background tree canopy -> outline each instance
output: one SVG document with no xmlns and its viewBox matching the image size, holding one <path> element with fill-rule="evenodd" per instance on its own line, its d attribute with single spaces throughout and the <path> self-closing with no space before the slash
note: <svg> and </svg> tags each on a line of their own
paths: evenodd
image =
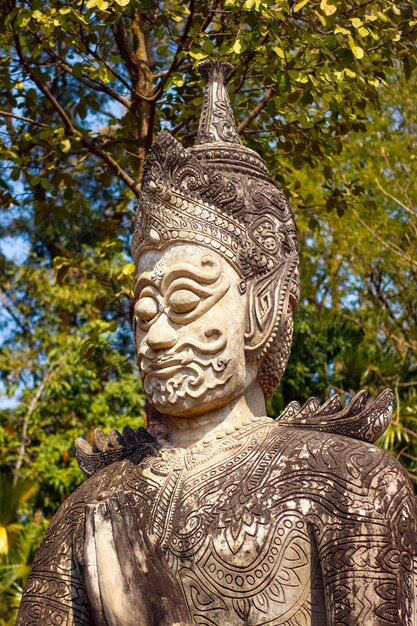
<svg viewBox="0 0 417 626">
<path fill-rule="evenodd" d="M 373 395 L 391 385 L 397 399 L 393 424 L 380 442 L 406 466 L 412 478 L 417 475 L 417 294 L 417 227 L 416 50 L 417 8 L 413 1 L 354 0 L 198 0 L 157 2 L 153 0 L 5 0 L 0 8 L 0 199 L 3 209 L 0 220 L 0 384 L 5 397 L 0 405 L 0 624 L 10 624 L 37 544 L 52 513 L 82 479 L 73 457 L 73 439 L 94 429 L 143 424 L 144 398 L 134 363 L 129 320 L 133 269 L 129 255 L 129 244 L 144 159 L 157 130 L 167 129 L 187 146 L 194 142 L 202 97 L 202 81 L 194 67 L 204 58 L 224 59 L 236 64 L 229 91 L 244 143 L 260 153 L 292 202 L 300 233 L 302 272 L 302 302 L 296 317 L 294 349 L 283 384 L 268 408 L 272 416 L 291 400 L 340 393 L 349 395 L 365 386 Z"/>
</svg>

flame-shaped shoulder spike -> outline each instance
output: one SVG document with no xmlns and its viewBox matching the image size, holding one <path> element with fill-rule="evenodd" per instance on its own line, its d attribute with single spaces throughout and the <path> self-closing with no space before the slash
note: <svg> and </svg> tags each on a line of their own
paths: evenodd
<svg viewBox="0 0 417 626">
<path fill-rule="evenodd" d="M 224 144 L 236 144 L 241 145 L 241 141 L 238 134 L 226 87 L 225 86 L 228 78 L 233 70 L 233 66 L 229 63 L 206 61 L 199 64 L 197 69 L 206 81 L 206 83 L 196 144 L 195 145 L 220 142 Z"/>
</svg>

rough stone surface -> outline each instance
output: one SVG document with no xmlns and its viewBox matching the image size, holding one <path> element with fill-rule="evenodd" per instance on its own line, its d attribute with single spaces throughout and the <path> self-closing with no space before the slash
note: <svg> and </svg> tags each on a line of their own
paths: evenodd
<svg viewBox="0 0 417 626">
<path fill-rule="evenodd" d="M 273 183 L 261 158 L 240 143 L 224 84 L 230 66 L 208 62 L 201 66 L 207 85 L 196 146 L 186 151 L 166 133 L 158 136 L 146 164 L 143 191 L 132 248 L 137 268 L 135 318 L 135 342 L 139 369 L 151 408 L 153 431 L 165 434 L 156 438 L 143 429 L 94 433 L 94 447 L 81 438 L 76 445 L 78 462 L 89 478 L 59 509 L 38 552 L 19 612 L 18 626 L 38 625 L 163 626 L 199 624 L 210 626 L 416 626 L 416 499 L 407 475 L 394 458 L 372 445 L 388 426 L 392 409 L 392 394 L 388 389 L 371 403 L 362 391 L 345 408 L 336 395 L 323 404 L 313 397 L 302 407 L 293 401 L 276 421 L 265 416 L 265 396 L 272 393 L 284 370 L 291 344 L 292 318 L 299 296 L 297 236 L 291 210 L 281 191 Z"/>
</svg>

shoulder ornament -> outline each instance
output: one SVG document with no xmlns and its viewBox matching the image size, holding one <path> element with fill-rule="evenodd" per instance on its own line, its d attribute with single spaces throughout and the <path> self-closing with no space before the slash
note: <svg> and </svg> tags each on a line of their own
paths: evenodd
<svg viewBox="0 0 417 626">
<path fill-rule="evenodd" d="M 307 400 L 302 407 L 298 402 L 291 402 L 276 420 L 281 425 L 312 429 L 346 436 L 371 443 L 375 442 L 386 430 L 390 424 L 393 406 L 393 392 L 389 389 L 385 389 L 374 401 L 368 401 L 369 393 L 363 390 L 356 394 L 344 408 L 341 399 L 337 394 L 330 397 L 324 404 L 320 405 L 320 401 L 314 397 Z"/>
<path fill-rule="evenodd" d="M 155 438 L 144 428 L 140 427 L 135 431 L 127 426 L 122 429 L 122 434 L 115 430 L 111 430 L 107 437 L 100 428 L 95 428 L 93 436 L 93 445 L 90 445 L 85 438 L 78 438 L 75 442 L 76 458 L 80 467 L 87 476 L 91 476 L 99 470 L 116 462 L 125 458 L 129 458 L 133 463 L 137 464 L 148 456 L 157 454 L 160 446 Z"/>
</svg>

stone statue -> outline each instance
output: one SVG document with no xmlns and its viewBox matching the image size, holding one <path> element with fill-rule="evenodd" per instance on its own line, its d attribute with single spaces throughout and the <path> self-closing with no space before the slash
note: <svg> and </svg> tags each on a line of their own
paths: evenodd
<svg viewBox="0 0 417 626">
<path fill-rule="evenodd" d="M 165 435 L 156 438 L 143 429 L 95 433 L 95 446 L 77 440 L 77 459 L 89 478 L 63 505 L 57 513 L 38 552 L 20 607 L 18 625 L 172 626 L 179 623 L 212 626 L 407 626 L 416 625 L 416 500 L 407 475 L 395 459 L 372 444 L 387 428 L 392 410 L 392 394 L 388 389 L 370 404 L 362 391 L 344 409 L 338 395 L 321 405 L 314 397 L 301 407 L 293 401 L 276 421 L 266 417 L 265 398 L 272 394 L 284 371 L 292 341 L 292 316 L 299 300 L 298 244 L 293 215 L 283 192 L 273 183 L 260 156 L 240 143 L 225 86 L 230 65 L 208 61 L 199 66 L 207 83 L 197 141 L 191 149 L 185 149 L 165 131 L 157 137 L 146 161 L 142 194 L 132 246 L 137 269 L 134 316 L 137 360 L 148 401 L 165 425 Z"/>
</svg>

